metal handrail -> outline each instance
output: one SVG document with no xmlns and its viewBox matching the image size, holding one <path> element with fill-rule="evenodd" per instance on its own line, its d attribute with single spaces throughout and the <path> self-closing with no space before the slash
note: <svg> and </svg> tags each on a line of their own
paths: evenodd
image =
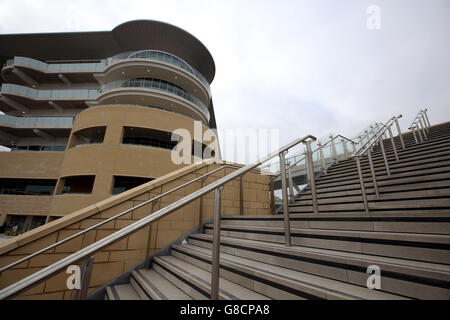
<svg viewBox="0 0 450 320">
<path fill-rule="evenodd" d="M 418 141 L 416 133 L 418 134 L 421 142 L 428 138 L 427 134 L 429 131 L 429 127 L 431 126 L 427 115 L 427 108 L 424 109 L 419 111 L 408 129 L 412 131 L 416 143 L 417 145 Z"/>
<path fill-rule="evenodd" d="M 291 148 L 300 143 L 306 143 L 308 147 L 312 141 L 316 140 L 315 136 L 308 135 L 304 137 L 295 140 L 276 151 L 266 156 L 251 164 L 247 165 L 204 187 L 131 224 L 100 240 L 54 263 L 19 281 L 5 288 L 0 291 L 0 299 L 10 298 L 50 278 L 54 275 L 59 273 L 69 266 L 87 260 L 91 261 L 94 254 L 126 237 L 131 235 L 155 221 L 213 191 L 215 191 L 214 210 L 214 236 L 213 247 L 220 251 L 220 246 L 217 242 L 218 240 L 220 244 L 220 187 L 271 159 L 278 155 L 284 160 L 285 153 Z M 218 278 L 219 262 L 217 252 L 213 258 L 213 273 L 211 299 L 218 299 L 218 284 Z M 286 244 L 290 245 L 289 211 L 285 210 L 285 230 Z M 285 197 L 284 205 L 287 209 L 287 202 Z M 83 281 L 82 286 L 86 287 L 87 284 Z"/>
<path fill-rule="evenodd" d="M 355 158 L 357 167 L 361 191 L 361 193 L 363 200 L 365 212 L 369 215 L 369 209 L 367 196 L 361 166 L 361 158 L 366 155 L 368 157 L 371 174 L 376 197 L 379 198 L 379 193 L 376 176 L 371 153 L 374 146 L 379 142 L 382 153 L 387 173 L 389 177 L 391 174 L 387 157 L 383 141 L 382 140 L 383 136 L 387 131 L 389 134 L 392 147 L 396 160 L 399 161 L 399 157 L 392 132 L 391 128 L 395 123 L 403 149 L 405 149 L 405 145 L 398 121 L 402 116 L 401 114 L 391 118 L 384 124 L 381 123 L 381 128 L 364 144 L 349 157 L 351 158 Z"/>
<path fill-rule="evenodd" d="M 6 266 L 0 268 L 0 273 L 1 273 L 38 255 L 47 251 L 87 233 L 101 226 L 122 216 L 151 203 L 180 189 L 205 178 L 208 176 L 225 168 L 232 168 L 236 169 L 241 167 L 226 164 L 214 170 L 174 188 L 164 193 L 154 197 L 133 207 L 113 216 L 94 225 L 75 234 L 57 242 L 42 249 L 34 253 L 20 259 Z M 197 168 L 194 172 L 203 168 Z M 190 172 L 186 174 L 193 173 Z"/>
<path fill-rule="evenodd" d="M 312 151 L 312 153 L 314 153 L 318 151 L 324 147 L 328 144 L 335 140 L 336 138 L 340 137 L 352 143 L 353 144 L 358 144 L 352 140 L 341 135 L 337 135 L 331 139 L 324 144 L 319 146 L 319 147 Z M 288 170 L 295 166 L 295 165 L 301 161 L 303 161 L 308 156 L 304 155 L 301 159 L 297 160 L 297 161 L 286 168 L 286 170 Z M 273 179 L 274 179 L 278 178 L 281 174 L 281 169 L 279 172 L 274 175 L 273 174 Z"/>
<path fill-rule="evenodd" d="M 350 157 L 351 158 L 363 156 L 367 150 L 373 146 L 378 140 L 388 129 L 394 122 L 396 120 L 402 117 L 402 115 L 397 116 L 399 117 L 393 117 L 386 122 L 386 124 L 380 123 L 381 127 L 375 134 L 368 138 L 368 141 L 367 141 L 358 148 Z"/>
</svg>

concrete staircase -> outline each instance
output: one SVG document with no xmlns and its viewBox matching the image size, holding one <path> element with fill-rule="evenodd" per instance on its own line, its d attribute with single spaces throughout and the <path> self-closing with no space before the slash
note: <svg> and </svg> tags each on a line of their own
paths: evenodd
<svg viewBox="0 0 450 320">
<path fill-rule="evenodd" d="M 370 212 L 365 214 L 355 160 L 346 160 L 335 164 L 316 181 L 320 215 L 313 215 L 310 189 L 305 189 L 290 206 L 291 218 L 292 247 L 284 246 L 283 215 L 267 216 L 223 216 L 221 228 L 221 252 L 220 299 L 450 299 L 450 123 L 432 126 L 424 143 L 416 144 L 411 133 L 404 134 L 406 149 L 402 149 L 399 138 L 395 139 L 400 160 L 395 159 L 390 140 L 384 140 L 392 175 L 387 175 L 379 146 L 374 149 L 373 158 L 381 197 L 376 197 L 373 187 L 367 157 L 361 160 Z M 172 245 L 170 255 L 153 257 L 151 269 L 138 269 L 131 272 L 129 283 L 109 286 L 105 294 L 105 299 L 208 299 L 210 295 L 212 234 L 213 226 L 206 224 L 203 233 L 190 235 L 186 243 Z M 367 267 L 377 265 L 381 271 L 381 290 L 370 290 L 365 286 L 368 278 Z"/>
</svg>

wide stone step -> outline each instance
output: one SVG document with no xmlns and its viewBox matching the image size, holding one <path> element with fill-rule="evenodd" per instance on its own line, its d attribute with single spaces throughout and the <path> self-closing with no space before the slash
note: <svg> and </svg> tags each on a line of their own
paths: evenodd
<svg viewBox="0 0 450 320">
<path fill-rule="evenodd" d="M 450 235 L 444 235 L 406 233 L 384 232 L 317 229 L 291 228 L 291 235 L 293 245 L 342 251 L 401 258 L 420 261 L 446 264 L 450 264 Z M 284 228 L 276 227 L 242 226 L 228 226 L 220 228 L 222 236 L 278 243 L 285 243 Z M 207 224 L 204 229 L 206 234 L 213 234 L 213 226 Z"/>
<path fill-rule="evenodd" d="M 230 254 L 223 252 L 220 258 L 221 272 L 221 276 L 229 280 L 266 295 L 276 300 L 287 299 L 342 299 L 347 300 L 368 299 L 372 300 L 389 299 L 405 299 L 403 297 L 343 282 L 275 265 Z M 188 245 L 175 245 L 172 249 L 173 254 L 179 258 L 194 264 L 205 270 L 210 270 L 211 266 L 211 255 L 212 253 L 210 249 L 187 244 Z"/>
<path fill-rule="evenodd" d="M 150 299 L 155 300 L 191 300 L 192 298 L 164 277 L 154 270 L 150 269 L 140 269 L 132 272 L 132 277 L 142 290 Z"/>
<path fill-rule="evenodd" d="M 195 299 L 209 299 L 211 290 L 211 273 L 198 267 L 172 256 L 154 257 L 152 268 L 160 274 L 170 281 L 187 294 Z M 268 297 L 246 288 L 221 277 L 220 280 L 219 299 L 224 300 L 264 300 L 269 299 Z"/>
<path fill-rule="evenodd" d="M 416 176 L 402 176 L 392 175 L 391 179 L 385 180 L 377 180 L 377 184 L 380 190 L 381 191 L 388 187 L 396 187 L 405 188 L 409 185 L 417 183 L 424 183 L 436 181 L 440 183 L 439 186 L 442 187 L 442 184 L 447 185 L 450 180 L 450 173 L 445 170 L 434 170 L 434 172 L 427 172 L 427 174 L 420 175 Z M 349 191 L 356 190 L 360 193 L 360 187 L 359 180 L 352 184 L 340 185 L 321 188 L 319 193 L 319 188 L 317 188 L 319 196 L 323 194 L 324 195 L 335 192 L 345 192 Z M 299 198 L 306 196 L 311 195 L 310 188 L 298 195 Z M 368 183 L 365 179 L 365 187 L 369 189 L 373 190 L 373 184 L 370 180 Z"/>
<path fill-rule="evenodd" d="M 331 250 L 294 246 L 288 247 L 282 244 L 225 237 L 221 237 L 221 252 L 278 266 L 362 286 L 366 286 L 367 276 L 367 266 L 376 265 L 380 268 L 382 277 L 382 291 L 419 299 L 450 299 L 450 266 L 409 260 L 354 253 L 340 252 Z M 190 244 L 208 249 L 212 249 L 212 236 L 205 234 L 193 234 L 188 239 Z"/>
<path fill-rule="evenodd" d="M 385 192 L 380 194 L 378 199 L 375 194 L 367 194 L 368 201 L 379 201 L 390 200 L 411 199 L 416 200 L 420 199 L 431 200 L 437 198 L 450 197 L 450 186 L 447 182 L 446 188 L 437 188 L 429 190 L 403 190 L 396 192 Z M 363 200 L 361 195 L 354 195 L 356 196 L 346 195 L 348 196 L 332 197 L 318 197 L 318 205 L 345 203 L 362 202 Z M 301 205 L 306 206 L 312 206 L 312 199 L 307 199 L 299 198 L 301 199 L 296 199 L 294 204 L 290 204 L 293 206 L 297 206 Z"/>
<path fill-rule="evenodd" d="M 141 300 L 140 296 L 137 293 L 131 285 L 132 284 L 124 284 L 120 285 L 108 286 L 106 289 L 106 297 L 104 297 L 108 300 Z"/>
<path fill-rule="evenodd" d="M 388 211 L 372 212 L 368 215 L 364 213 L 360 214 L 351 213 L 311 214 L 290 214 L 290 224 L 292 228 L 323 229 L 365 231 L 392 232 L 443 234 L 450 235 L 450 210 L 445 210 L 430 212 L 411 212 L 409 209 L 402 212 L 392 212 Z M 222 227 L 231 226 L 258 226 L 277 227 L 282 228 L 284 225 L 284 215 L 260 216 L 222 216 L 221 223 Z"/>
</svg>

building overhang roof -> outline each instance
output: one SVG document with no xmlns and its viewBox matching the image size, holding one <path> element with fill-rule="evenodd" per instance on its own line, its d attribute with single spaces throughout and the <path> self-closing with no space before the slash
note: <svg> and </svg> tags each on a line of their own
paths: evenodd
<svg viewBox="0 0 450 320">
<path fill-rule="evenodd" d="M 110 31 L 87 32 L 51 33 L 16 34 L 0 35 L 0 59 L 5 60 L 14 56 L 24 56 L 44 61 L 79 60 L 95 60 L 107 58 L 123 52 L 151 49 L 164 51 L 176 55 L 198 70 L 211 84 L 215 74 L 215 66 L 213 58 L 207 48 L 194 36 L 180 28 L 166 23 L 150 20 L 134 20 L 119 25 Z"/>
</svg>

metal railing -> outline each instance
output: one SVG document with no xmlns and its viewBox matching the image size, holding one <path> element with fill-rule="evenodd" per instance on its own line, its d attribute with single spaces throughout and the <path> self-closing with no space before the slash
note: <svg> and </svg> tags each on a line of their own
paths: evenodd
<svg viewBox="0 0 450 320">
<path fill-rule="evenodd" d="M 311 185 L 313 204 L 314 212 L 318 214 L 317 196 L 315 188 L 314 166 L 313 155 L 314 153 L 318 152 L 318 161 L 320 162 L 321 170 L 326 173 L 328 167 L 326 163 L 326 158 L 323 153 L 323 148 L 331 143 L 332 148 L 331 157 L 332 161 L 338 161 L 338 155 L 335 144 L 335 139 L 340 138 L 344 149 L 344 159 L 349 158 L 349 152 L 347 146 L 346 141 L 351 143 L 353 147 L 353 151 L 355 151 L 356 142 L 344 136 L 340 135 L 334 136 L 330 135 L 329 140 L 323 144 L 317 143 L 318 147 L 314 151 L 308 150 L 308 145 L 306 147 L 305 155 L 297 160 L 286 168 L 285 168 L 288 180 L 289 202 L 292 203 L 295 201 L 295 197 L 293 179 L 293 168 L 299 163 L 304 160 L 306 165 L 306 173 L 310 187 Z M 282 167 L 280 171 L 272 176 L 270 184 L 272 186 L 274 181 L 282 174 Z M 274 209 L 271 213 L 275 213 Z M 311 148 L 310 144 L 309 148 Z"/>
<path fill-rule="evenodd" d="M 104 85 L 99 89 L 100 93 L 104 93 L 115 89 L 128 88 L 141 88 L 160 91 L 178 96 L 190 102 L 195 106 L 197 110 L 201 112 L 208 122 L 210 118 L 210 113 L 208 109 L 202 101 L 196 97 L 192 95 L 183 89 L 166 81 L 158 79 L 141 79 L 119 80 L 110 82 Z"/>
<path fill-rule="evenodd" d="M 84 299 L 86 297 L 95 253 L 131 235 L 154 222 L 196 200 L 213 191 L 214 191 L 214 222 L 212 275 L 211 284 L 211 299 L 218 299 L 219 289 L 220 234 L 220 214 L 221 192 L 225 184 L 246 173 L 252 171 L 257 167 L 278 155 L 284 164 L 284 154 L 291 148 L 303 142 L 310 148 L 311 140 L 315 141 L 315 137 L 309 135 L 295 140 L 273 153 L 253 163 L 240 168 L 224 177 L 166 206 L 106 237 L 101 239 L 86 247 L 1 290 L 0 291 L 0 300 L 14 297 L 61 272 L 71 265 L 82 263 L 82 275 L 81 288 L 77 293 L 76 297 Z M 230 165 L 225 165 L 212 171 L 138 205 L 122 212 L 93 226 L 30 255 L 0 269 L 2 272 L 39 254 L 51 249 L 76 237 L 87 233 L 95 228 L 152 202 L 193 182 L 202 180 L 207 176 L 227 167 L 238 168 Z M 291 246 L 289 214 L 287 210 L 284 217 L 286 245 Z M 145 263 L 149 264 L 150 240 L 150 231 L 149 236 Z M 202 213 L 200 210 L 199 221 L 199 226 L 202 226 Z M 285 182 L 285 169 L 282 173 Z"/>
<path fill-rule="evenodd" d="M 226 168 L 236 169 L 241 168 L 236 166 L 225 164 L 220 167 L 176 187 L 162 194 L 156 196 L 138 205 L 124 211 L 98 223 L 90 227 L 68 237 L 33 253 L 14 262 L 6 266 L 0 268 L 0 274 L 5 271 L 13 267 L 29 260 L 35 257 L 56 247 L 87 233 L 107 223 L 115 220 L 135 210 L 147 205 L 156 201 L 195 182 L 199 181 L 203 182 L 208 176 Z M 185 175 L 190 174 L 199 170 L 203 169 L 205 167 L 201 167 L 192 171 L 185 174 Z M 199 221 L 199 227 L 201 228 L 202 224 L 201 222 L 203 217 L 200 214 Z"/>
<path fill-rule="evenodd" d="M 418 135 L 421 143 L 428 138 L 430 123 L 427 113 L 428 110 L 426 108 L 424 109 L 419 111 L 418 113 L 411 124 L 409 128 L 412 131 L 416 144 L 420 143 L 417 137 Z"/>
<path fill-rule="evenodd" d="M 387 175 L 390 176 L 391 174 L 384 144 L 382 139 L 388 131 L 389 136 L 396 161 L 400 161 L 391 127 L 395 125 L 397 129 L 399 139 L 401 140 L 402 149 L 405 149 L 405 144 L 398 121 L 403 115 L 399 115 L 388 120 L 385 124 L 381 124 L 381 128 L 372 136 L 357 150 L 349 158 L 355 158 L 357 167 L 361 191 L 365 211 L 368 215 L 369 211 L 368 201 L 361 166 L 361 158 L 367 155 L 374 189 L 377 198 L 379 198 L 379 192 L 372 156 L 372 152 L 375 145 L 379 144 L 383 158 Z"/>
<path fill-rule="evenodd" d="M 182 59 L 172 54 L 165 52 L 157 50 L 143 50 L 135 52 L 128 52 L 119 54 L 113 57 L 107 59 L 106 62 L 109 66 L 122 61 L 132 59 L 137 59 L 152 60 L 167 63 L 176 67 L 182 69 L 195 76 L 199 80 L 200 80 L 210 95 L 210 87 L 209 83 L 203 75 L 197 70 L 191 66 L 186 62 Z"/>
</svg>

